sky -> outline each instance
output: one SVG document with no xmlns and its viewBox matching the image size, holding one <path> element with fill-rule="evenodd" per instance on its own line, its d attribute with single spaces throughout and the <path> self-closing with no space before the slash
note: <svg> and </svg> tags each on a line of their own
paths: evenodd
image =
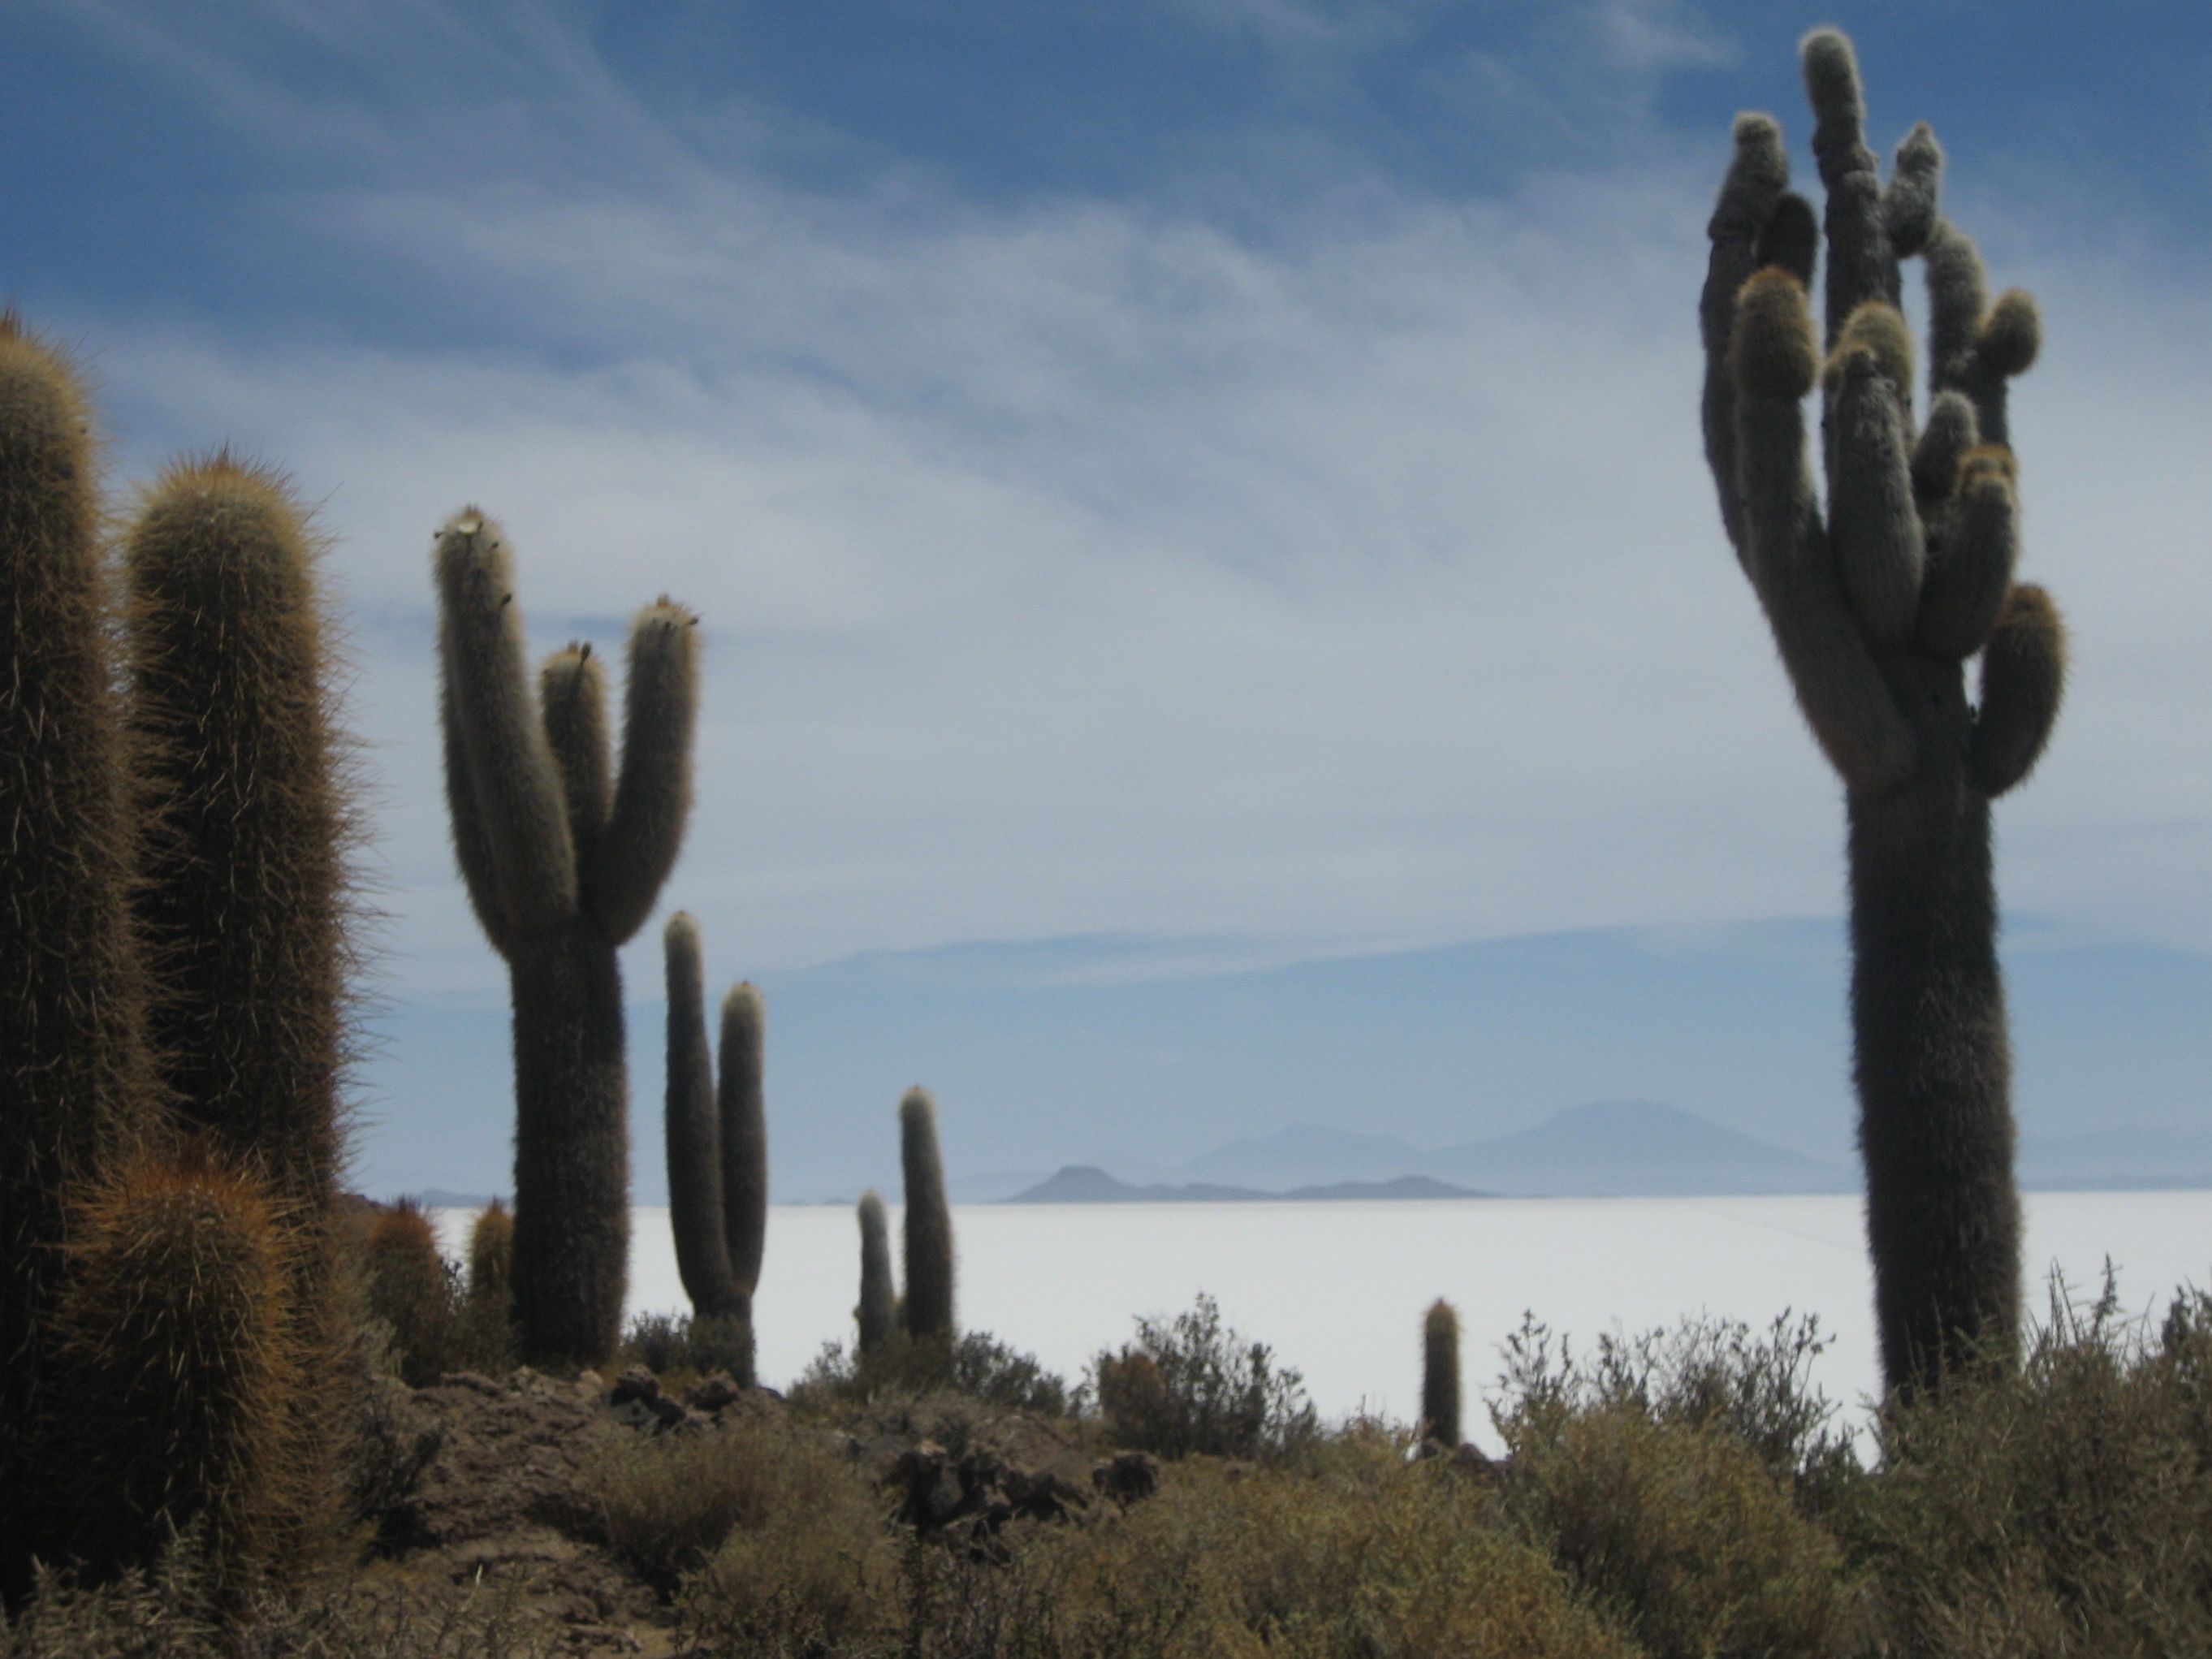
<svg viewBox="0 0 2212 1659">
<path fill-rule="evenodd" d="M 1222 0 L 817 5 L 15 0 L 0 71 L 0 289 L 91 366 L 121 493 L 173 453 L 229 442 L 286 467 L 326 532 L 362 762 L 375 1012 L 355 1170 L 364 1187 L 495 1185 L 512 1104 L 499 1098 L 504 975 L 458 888 L 438 771 L 428 547 L 439 521 L 474 501 L 512 532 L 533 647 L 584 637 L 612 653 L 633 611 L 665 592 L 703 613 L 706 660 L 695 817 L 661 909 L 627 951 L 640 1133 L 653 1133 L 660 915 L 680 906 L 701 919 L 711 978 L 776 988 L 854 963 L 1010 945 L 1021 971 L 1161 984 L 1325 962 L 1556 939 L 1706 942 L 1709 994 L 1670 1018 L 1716 1054 L 1757 1036 L 1737 983 L 1779 922 L 1811 924 L 1832 1038 L 1803 1062 L 1824 1124 L 1776 1139 L 1845 1144 L 1838 788 L 1810 744 L 1715 519 L 1695 425 L 1703 228 L 1737 109 L 1773 110 L 1810 177 L 1793 44 L 1808 25 L 1837 21 L 1858 41 L 1878 146 L 1926 117 L 1949 151 L 1946 208 L 2045 312 L 2045 353 L 2014 396 L 2027 555 L 2069 618 L 2074 677 L 2049 757 L 1997 813 L 2009 949 L 2072 951 L 2101 999 L 2166 994 L 2212 951 L 2212 562 L 2202 466 L 2211 393 L 2212 18 L 2186 4 L 1796 6 Z M 1401 1132 L 1464 1099 L 1468 1139 L 1589 1091 L 1633 1094 L 1649 1061 L 1561 969 L 1551 1053 L 1511 1094 L 1382 1071 L 1283 1114 Z M 787 1048 L 790 1111 L 821 1126 L 882 1117 L 926 1059 L 951 1121 L 990 1031 L 937 1031 L 924 1053 L 881 1052 L 878 1099 L 827 1016 Z M 1172 1088 L 1179 1156 L 1253 1127 L 1231 1056 Z M 2048 1084 L 2088 1064 L 2062 1033 L 2022 1090 L 2055 1128 L 2115 1109 Z M 1097 1100 L 1048 1117 L 1036 1153 L 1127 1145 Z M 848 973 L 852 1029 L 900 1030 L 896 984 Z M 1749 1123 L 1780 1070 L 1719 1105 Z M 1437 1026 L 1413 1048 L 1449 1058 L 1448 1005 Z"/>
</svg>

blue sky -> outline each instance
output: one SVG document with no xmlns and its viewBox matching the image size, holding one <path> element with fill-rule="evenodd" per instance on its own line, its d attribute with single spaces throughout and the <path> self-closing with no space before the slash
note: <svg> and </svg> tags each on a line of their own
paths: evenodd
<svg viewBox="0 0 2212 1659">
<path fill-rule="evenodd" d="M 1758 924 L 1838 908 L 1838 806 L 1714 522 L 1694 425 L 1702 226 L 1737 108 L 1778 112 L 1808 173 L 1793 41 L 1807 25 L 1840 21 L 1860 44 L 1878 143 L 1926 116 L 1950 150 L 1949 210 L 2045 309 L 2047 353 L 2016 398 L 2031 573 L 2066 607 L 2077 647 L 2069 704 L 2043 771 L 2000 809 L 2002 884 L 2016 935 L 2170 957 L 2212 951 L 2212 653 L 2203 451 L 2211 401 L 2212 22 L 2195 6 L 1324 5 L 1287 0 L 908 6 L 32 3 L 12 7 L 0 86 L 0 288 L 91 362 L 125 483 L 176 450 L 231 440 L 288 466 L 332 534 L 369 780 L 386 1007 L 360 1162 L 366 1185 L 493 1182 L 506 1106 L 441 1081 L 429 1032 L 503 1000 L 501 969 L 459 902 L 445 839 L 429 672 L 428 531 L 464 499 L 481 500 L 517 538 L 533 641 L 617 640 L 626 615 L 663 590 L 704 611 L 708 649 L 698 816 L 667 899 L 702 916 L 714 976 L 797 975 L 863 953 L 1072 939 L 1200 942 L 1216 969 L 1531 936 L 1701 930 L 1755 955 Z M 1611 1054 L 1626 1094 L 1649 1059 L 1595 1024 L 1573 1063 L 1480 1107 L 1511 1128 Z M 641 1051 L 656 1048 L 657 921 L 628 955 Z M 1197 1075 L 1182 1084 L 1183 1121 L 1244 1133 L 1237 1090 Z M 1301 1115 L 1370 1117 L 1407 1093 L 1389 1076 Z M 1743 1040 L 1747 1015 L 1716 988 L 1702 1018 L 1716 1048 Z M 430 1128 L 465 1120 L 450 1181 L 421 1166 Z M 1067 1155 L 1113 1143 L 1088 1106 L 1066 1108 Z M 1840 990 L 1823 1081 L 1822 1113 L 1842 1097 Z M 957 1042 L 930 1051 L 951 1115 L 963 1079 Z M 915 1062 L 882 1054 L 884 1112 Z M 2045 1092 L 2047 1115 L 2110 1109 Z"/>
</svg>

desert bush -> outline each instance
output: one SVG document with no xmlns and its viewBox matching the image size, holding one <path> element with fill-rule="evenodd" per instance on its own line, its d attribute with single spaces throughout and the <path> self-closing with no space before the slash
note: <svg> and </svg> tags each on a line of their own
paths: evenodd
<svg viewBox="0 0 2212 1659">
<path fill-rule="evenodd" d="M 682 1314 L 643 1314 L 635 1317 L 627 1329 L 617 1364 L 642 1364 L 659 1376 L 693 1375 L 703 1376 L 720 1370 L 741 1379 L 754 1376 L 754 1338 L 750 1322 L 743 1318 Z"/>
<path fill-rule="evenodd" d="M 1319 1432 L 1318 1417 L 1305 1395 L 1300 1372 L 1278 1364 L 1267 1344 L 1247 1340 L 1224 1324 L 1214 1299 L 1201 1293 L 1194 1308 L 1170 1320 L 1140 1318 L 1137 1341 L 1116 1352 L 1102 1351 L 1094 1360 L 1088 1383 L 1111 1437 L 1121 1444 L 1173 1458 L 1196 1453 L 1255 1459 L 1286 1456 L 1311 1443 Z"/>
<path fill-rule="evenodd" d="M 1012 1659 L 1198 1659 L 1198 1656 L 1293 1655 L 1318 1659 L 1469 1659 L 1633 1655 L 1634 1647 L 1573 1599 L 1564 1580 L 1540 1554 L 1499 1527 L 1480 1488 L 1442 1464 L 1408 1464 L 1405 1437 L 1364 1433 L 1332 1439 L 1328 1457 L 1311 1469 L 1249 1468 L 1197 1456 L 1170 1469 L 1158 1495 L 1090 1527 L 1044 1528 L 1029 1538 L 1006 1568 L 917 1562 L 914 1651 L 943 1659 L 990 1653 Z"/>
<path fill-rule="evenodd" d="M 981 1331 L 965 1332 L 948 1348 L 933 1342 L 916 1344 L 896 1329 L 865 1355 L 850 1353 L 841 1342 L 826 1343 L 793 1386 L 790 1399 L 801 1410 L 833 1412 L 883 1394 L 948 1391 L 1003 1407 L 1064 1418 L 1076 1410 L 1078 1395 L 1060 1376 L 1044 1368 L 1039 1360 Z"/>
<path fill-rule="evenodd" d="M 532 1613 L 513 1585 L 420 1578 L 404 1585 L 374 1575 L 343 1573 L 310 1580 L 283 1596 L 264 1589 L 218 1618 L 211 1565 L 196 1537 L 189 1534 L 148 1569 L 131 1571 L 96 1589 L 84 1589 L 54 1573 L 41 1573 L 31 1598 L 12 1617 L 0 1609 L 0 1659 L 345 1659 L 372 1653 L 382 1659 L 527 1659 L 561 1649 L 570 1628 L 551 1613 Z"/>
<path fill-rule="evenodd" d="M 1829 1346 L 1815 1316 L 1783 1313 L 1760 1334 L 1745 1322 L 1702 1316 L 1635 1336 L 1602 1334 L 1588 1353 L 1577 1358 L 1569 1340 L 1528 1315 L 1504 1344 L 1504 1365 L 1490 1413 L 1494 1425 L 1509 1446 L 1534 1432 L 1549 1432 L 1577 1412 L 1629 1410 L 1662 1425 L 1717 1429 L 1744 1444 L 1774 1476 L 1788 1483 L 1801 1508 L 1815 1516 L 1832 1509 L 1863 1476 L 1849 1434 L 1837 1421 L 1838 1408 L 1811 1380 L 1812 1364 Z"/>
<path fill-rule="evenodd" d="M 1547 1551 L 1579 1590 L 1632 1633 L 1655 1659 L 1726 1659 L 1726 1656 L 1824 1655 L 1856 1652 L 1864 1625 L 1863 1598 L 1835 1539 L 1793 1507 L 1789 1492 L 1748 1444 L 1722 1424 L 1662 1423 L 1633 1405 L 1605 1405 L 1519 1419 L 1509 1441 L 1512 1458 L 1501 1494 L 1506 1510 L 1532 1543 Z"/>
<path fill-rule="evenodd" d="M 610 1431 L 588 1462 L 581 1483 L 604 1543 L 659 1588 L 672 1594 L 684 1577 L 707 1565 L 736 1533 L 759 1534 L 787 1547 L 794 1559 L 813 1547 L 878 1565 L 890 1560 L 884 1505 L 856 1464 L 840 1455 L 820 1431 L 772 1418 L 724 1425 L 710 1431 L 659 1437 Z M 724 1577 L 743 1577 L 742 1565 L 733 1561 Z"/>
<path fill-rule="evenodd" d="M 2054 1279 L 2048 1318 L 2033 1334 L 2022 1371 L 1950 1378 L 1933 1401 L 1893 1404 L 1876 1425 L 1884 1470 L 1844 1518 L 1846 1538 L 1878 1572 L 1888 1635 L 1899 1650 L 1936 1656 L 2212 1653 L 2212 1300 L 2194 1291 L 2175 1299 L 2160 1329 L 2121 1312 L 2108 1274 L 2101 1295 L 2082 1307 Z"/>
</svg>

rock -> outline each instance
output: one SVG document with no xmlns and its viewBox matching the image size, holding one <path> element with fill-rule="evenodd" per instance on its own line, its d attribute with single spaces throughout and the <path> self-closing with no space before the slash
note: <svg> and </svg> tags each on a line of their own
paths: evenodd
<svg viewBox="0 0 2212 1659">
<path fill-rule="evenodd" d="M 697 1382 L 687 1393 L 685 1403 L 701 1412 L 714 1413 L 737 1402 L 744 1393 L 727 1371 L 718 1371 Z"/>
<path fill-rule="evenodd" d="M 663 1398 L 658 1377 L 648 1368 L 640 1365 L 628 1368 L 618 1376 L 609 1395 L 609 1405 L 619 1408 L 635 1401 L 653 1403 Z"/>
</svg>

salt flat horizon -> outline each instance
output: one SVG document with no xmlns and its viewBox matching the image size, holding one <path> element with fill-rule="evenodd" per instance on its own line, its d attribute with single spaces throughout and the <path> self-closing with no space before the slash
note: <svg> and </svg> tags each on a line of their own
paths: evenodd
<svg viewBox="0 0 2212 1659">
<path fill-rule="evenodd" d="M 1172 1316 L 1211 1294 L 1230 1325 L 1302 1372 L 1316 1406 L 1332 1420 L 1360 1410 L 1408 1420 L 1418 1408 L 1419 1319 L 1438 1295 L 1459 1308 L 1472 1437 L 1494 1449 L 1495 1437 L 1476 1402 L 1494 1394 L 1502 1344 L 1528 1311 L 1583 1349 L 1608 1330 L 1634 1334 L 1700 1313 L 1765 1326 L 1784 1313 L 1814 1313 L 1829 1340 L 1814 1375 L 1856 1425 L 1878 1384 L 1878 1360 L 1858 1194 L 1745 1197 L 955 1206 L 960 1328 L 985 1330 L 1075 1382 L 1097 1352 L 1129 1340 L 1139 1316 Z M 2078 1301 L 2094 1297 L 2110 1259 L 2124 1309 L 2155 1316 L 2182 1284 L 2212 1285 L 2212 1189 L 2025 1194 L 2027 1301 L 2032 1319 L 2045 1316 L 2050 1273 L 2059 1271 Z M 850 1342 L 858 1274 L 858 1231 L 849 1206 L 772 1206 L 756 1317 L 759 1377 L 786 1389 L 828 1341 Z M 665 1206 L 635 1207 L 628 1314 L 686 1311 Z M 473 1211 L 436 1211 L 443 1245 L 458 1254 Z"/>
</svg>

